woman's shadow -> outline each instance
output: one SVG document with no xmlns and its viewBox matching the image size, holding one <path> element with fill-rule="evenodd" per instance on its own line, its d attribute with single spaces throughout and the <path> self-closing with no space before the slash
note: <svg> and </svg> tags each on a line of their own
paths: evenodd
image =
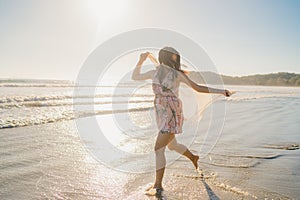
<svg viewBox="0 0 300 200">
<path fill-rule="evenodd" d="M 204 178 L 202 178 L 201 181 L 205 187 L 206 190 L 209 197 L 209 200 L 219 200 L 221 199 L 217 196 L 206 182 Z"/>
<path fill-rule="evenodd" d="M 202 178 L 201 181 L 203 184 L 207 192 L 209 199 L 210 200 L 219 200 L 221 199 L 217 196 L 206 182 L 204 178 Z M 167 196 L 169 195 L 156 195 L 156 199 L 159 200 L 167 200 L 168 198 Z"/>
</svg>

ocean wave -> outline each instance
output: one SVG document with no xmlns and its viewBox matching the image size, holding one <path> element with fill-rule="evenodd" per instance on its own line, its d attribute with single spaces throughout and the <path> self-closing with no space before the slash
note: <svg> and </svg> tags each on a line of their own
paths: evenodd
<svg viewBox="0 0 300 200">
<path fill-rule="evenodd" d="M 68 101 L 70 102 L 58 101 L 32 101 L 16 103 L 8 103 L 0 104 L 0 108 L 3 109 L 13 108 L 30 107 L 46 107 L 61 106 L 65 106 L 84 105 L 95 105 L 114 104 L 121 104 L 146 103 L 150 103 L 154 101 L 152 100 L 131 100 L 127 101 L 109 101 L 89 102 L 76 102 Z"/>
<path fill-rule="evenodd" d="M 119 83 L 117 86 L 116 84 L 112 85 L 79 85 L 71 83 L 55 83 L 55 80 L 54 83 L 12 83 L 8 82 L 0 83 L 0 87 L 40 87 L 50 88 L 51 87 L 73 88 L 100 88 L 98 87 L 105 88 L 109 88 L 124 87 L 128 88 L 132 87 L 136 87 L 138 85 L 135 83 Z"/>
<path fill-rule="evenodd" d="M 275 158 L 279 156 L 277 155 L 273 155 L 269 156 L 263 155 L 259 156 L 255 155 L 231 155 L 213 154 L 209 154 L 209 155 L 205 157 L 202 159 L 202 163 L 206 163 L 204 164 L 215 166 L 229 168 L 251 168 L 256 166 L 261 163 L 260 162 L 259 159 Z"/>
<path fill-rule="evenodd" d="M 142 107 L 126 109 L 111 110 L 81 111 L 75 111 L 75 112 L 71 110 L 67 111 L 57 112 L 52 111 L 47 113 L 43 113 L 39 114 L 31 115 L 31 117 L 27 116 L 20 117 L 16 116 L 17 117 L 13 118 L 0 119 L 0 129 L 11 128 L 36 125 L 51 123 L 68 120 L 70 120 L 97 115 L 116 114 L 120 113 L 133 112 L 138 112 L 145 111 L 151 109 L 153 109 L 153 105 L 148 107 Z"/>
<path fill-rule="evenodd" d="M 32 84 L 16 83 L 0 83 L 0 87 L 74 87 L 74 85 L 68 84 Z"/>
<path fill-rule="evenodd" d="M 95 95 L 51 95 L 45 96 L 47 95 L 41 96 L 9 96 L 1 97 L 0 99 L 0 103 L 10 103 L 17 102 L 15 103 L 21 102 L 36 101 L 40 101 L 59 100 L 78 99 L 100 98 L 104 98 L 111 97 L 109 98 L 118 97 L 130 97 L 133 95 L 129 94 L 97 94 Z M 154 95 L 152 94 L 134 94 L 134 97 L 154 97 Z"/>
<path fill-rule="evenodd" d="M 236 102 L 241 101 L 245 101 L 261 99 L 270 98 L 275 98 L 288 97 L 292 97 L 298 94 L 296 93 L 283 93 L 281 94 L 259 94 L 243 95 L 233 95 L 230 97 L 225 99 L 225 100 L 230 101 Z"/>
<path fill-rule="evenodd" d="M 154 94 L 144 93 L 132 94 L 126 93 L 118 94 L 114 94 L 102 93 L 104 94 L 86 95 L 43 95 L 37 96 L 33 95 L 27 96 L 17 96 L 19 95 L 11 96 L 4 96 L 0 97 L 0 103 L 15 103 L 25 102 L 36 101 L 34 102 L 40 101 L 61 100 L 83 99 L 104 98 L 125 97 L 149 97 L 154 98 Z M 223 100 L 230 101 L 243 101 L 260 99 L 267 98 L 289 97 L 295 96 L 295 95 L 299 93 L 295 93 L 291 92 L 291 93 L 269 94 L 239 94 L 235 94 L 228 98 L 227 98 Z"/>
<path fill-rule="evenodd" d="M 294 144 L 272 144 L 261 146 L 264 148 L 274 149 L 285 150 L 298 150 L 300 149 L 300 145 L 298 144 L 292 143 Z"/>
<path fill-rule="evenodd" d="M 237 194 L 248 197 L 251 197 L 255 199 L 259 199 L 254 195 L 253 195 L 246 191 L 244 191 L 241 189 L 235 186 L 232 186 L 228 184 L 221 182 L 211 182 L 217 187 L 218 187 L 223 190 L 231 192 Z"/>
<path fill-rule="evenodd" d="M 202 170 L 198 170 L 198 174 L 195 175 L 185 174 L 172 173 L 171 175 L 175 177 L 178 177 L 192 179 L 197 180 L 201 179 L 199 180 L 208 179 L 216 179 L 218 175 L 217 173 L 213 172 L 207 173 L 206 171 L 205 174 Z"/>
<path fill-rule="evenodd" d="M 266 154 L 250 155 L 251 154 L 247 155 L 232 155 L 222 154 L 210 153 L 209 156 L 220 156 L 224 158 L 227 157 L 228 159 L 233 158 L 242 158 L 263 159 L 275 159 L 284 155 L 279 154 Z"/>
<path fill-rule="evenodd" d="M 259 164 L 261 163 L 258 161 L 252 161 L 248 163 L 244 164 L 234 163 L 236 164 L 230 164 L 218 162 L 209 162 L 201 161 L 204 163 L 210 165 L 219 167 L 234 168 L 249 168 L 257 166 Z"/>
<path fill-rule="evenodd" d="M 172 176 L 177 177 L 190 179 L 202 181 L 203 184 L 207 186 L 207 182 L 225 191 L 233 193 L 239 195 L 243 197 L 250 197 L 256 199 L 258 198 L 254 195 L 238 187 L 230 185 L 227 180 L 218 180 L 224 178 L 219 177 L 217 172 L 213 172 L 209 170 L 199 169 L 197 170 L 198 174 L 197 175 L 183 174 L 181 174 L 177 172 L 171 174 Z M 207 187 L 205 188 L 211 191 L 210 187 Z"/>
<path fill-rule="evenodd" d="M 235 155 L 221 154 L 211 153 L 204 158 L 203 157 L 202 163 L 209 165 L 220 167 L 231 168 L 250 168 L 255 167 L 262 162 L 259 161 L 261 160 L 269 160 L 276 159 L 283 156 L 284 155 L 278 154 L 260 154 L 254 155 L 256 154 L 250 155 Z M 294 148 L 297 145 L 293 145 Z"/>
</svg>

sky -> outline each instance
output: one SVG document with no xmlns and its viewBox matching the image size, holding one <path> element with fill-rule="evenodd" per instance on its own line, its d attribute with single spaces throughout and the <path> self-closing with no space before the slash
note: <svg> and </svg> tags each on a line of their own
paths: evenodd
<svg viewBox="0 0 300 200">
<path fill-rule="evenodd" d="M 236 76 L 277 72 L 291 72 L 300 73 L 300 1 L 296 0 L 184 0 L 153 0 L 149 1 L 141 0 L 111 0 L 107 1 L 85 0 L 53 0 L 49 1 L 31 0 L 0 0 L 0 78 L 26 78 L 49 79 L 65 79 L 74 80 L 78 74 L 80 68 L 91 52 L 99 45 L 113 36 L 128 31 L 148 27 L 154 27 L 176 31 L 190 38 L 196 42 L 204 49 L 215 64 L 218 71 L 222 74 Z M 137 60 L 125 63 L 129 66 L 135 64 Z"/>
</svg>

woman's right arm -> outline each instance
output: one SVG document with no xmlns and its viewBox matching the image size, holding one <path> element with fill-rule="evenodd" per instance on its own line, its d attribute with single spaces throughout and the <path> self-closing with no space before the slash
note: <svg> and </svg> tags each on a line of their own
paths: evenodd
<svg viewBox="0 0 300 200">
<path fill-rule="evenodd" d="M 232 93 L 229 90 L 219 89 L 214 88 L 201 85 L 199 85 L 190 79 L 186 74 L 182 73 L 180 73 L 180 81 L 186 84 L 196 91 L 202 93 L 208 93 L 223 94 L 223 95 L 228 97 L 231 96 Z"/>
<path fill-rule="evenodd" d="M 151 79 L 155 71 L 156 70 L 151 70 L 145 73 L 141 73 L 141 68 L 145 60 L 146 60 L 150 53 L 148 52 L 144 53 L 143 52 L 140 56 L 140 58 L 134 70 L 133 69 L 132 77 L 131 75 L 132 80 L 142 80 Z"/>
</svg>

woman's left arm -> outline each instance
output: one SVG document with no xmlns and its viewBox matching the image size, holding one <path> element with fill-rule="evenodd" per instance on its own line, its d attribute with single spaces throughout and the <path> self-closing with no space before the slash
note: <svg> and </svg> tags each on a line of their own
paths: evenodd
<svg viewBox="0 0 300 200">
<path fill-rule="evenodd" d="M 144 53 L 143 52 L 140 56 L 140 58 L 133 72 L 131 77 L 133 81 L 134 80 L 142 80 L 151 79 L 155 71 L 156 70 L 151 70 L 147 72 L 143 73 L 141 73 L 141 68 L 144 62 L 147 58 L 150 53 L 148 52 Z"/>
<path fill-rule="evenodd" d="M 234 93 L 226 89 L 218 89 L 201 85 L 198 84 L 191 80 L 186 74 L 182 73 L 180 77 L 180 80 L 198 92 L 203 93 L 209 93 L 222 94 L 227 97 L 229 97 Z"/>
</svg>

